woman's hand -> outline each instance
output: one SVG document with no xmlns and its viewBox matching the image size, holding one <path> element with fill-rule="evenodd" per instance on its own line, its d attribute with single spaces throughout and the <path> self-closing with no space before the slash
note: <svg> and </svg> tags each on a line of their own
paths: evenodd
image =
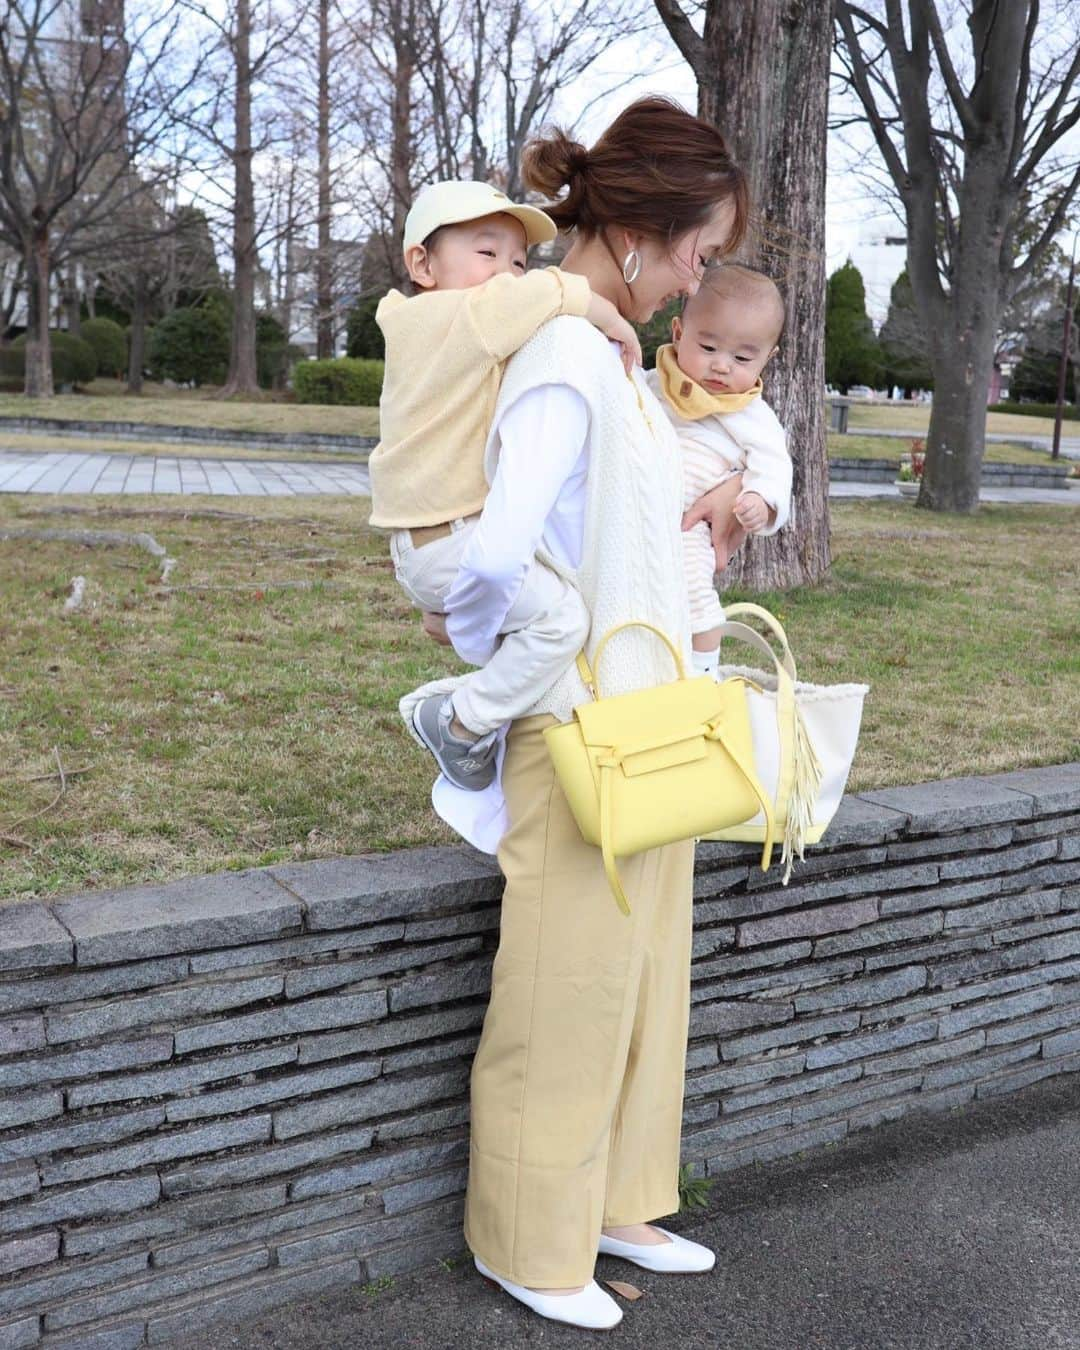
<svg viewBox="0 0 1080 1350">
<path fill-rule="evenodd" d="M 451 642 L 447 632 L 446 615 L 442 613 L 424 612 L 422 620 L 423 631 L 430 638 L 444 646 L 450 646 Z"/>
<path fill-rule="evenodd" d="M 681 528 L 686 531 L 705 519 L 709 522 L 716 562 L 717 573 L 723 571 L 731 558 L 746 537 L 747 531 L 734 515 L 734 504 L 742 489 L 742 475 L 736 475 L 701 496 L 684 514 Z"/>
</svg>

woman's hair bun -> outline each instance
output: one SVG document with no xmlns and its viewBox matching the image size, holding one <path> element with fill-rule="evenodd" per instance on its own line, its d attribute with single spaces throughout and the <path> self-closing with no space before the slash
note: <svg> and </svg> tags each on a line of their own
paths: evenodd
<svg viewBox="0 0 1080 1350">
<path fill-rule="evenodd" d="M 522 154 L 521 167 L 522 179 L 527 186 L 549 198 L 554 198 L 588 167 L 589 152 L 586 147 L 571 139 L 563 131 L 555 130 L 547 137 L 534 139 L 527 144 Z"/>
</svg>

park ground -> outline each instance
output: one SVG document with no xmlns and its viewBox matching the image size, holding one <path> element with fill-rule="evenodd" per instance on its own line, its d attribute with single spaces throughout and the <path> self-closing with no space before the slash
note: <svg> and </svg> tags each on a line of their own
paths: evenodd
<svg viewBox="0 0 1080 1350">
<path fill-rule="evenodd" d="M 160 560 L 135 547 L 92 548 L 64 540 L 0 540 L 6 661 L 0 679 L 0 896 L 9 901 L 291 860 L 443 842 L 449 837 L 428 806 L 432 764 L 407 736 L 395 708 L 399 693 L 458 667 L 453 656 L 426 640 L 395 583 L 384 537 L 368 529 L 366 498 L 231 499 L 0 494 L 0 528 L 147 531 L 177 562 L 163 585 Z M 971 518 L 938 518 L 898 500 L 833 502 L 833 565 L 821 585 L 758 598 L 786 623 L 803 677 L 821 682 L 864 681 L 871 685 L 851 790 L 1080 758 L 1080 535 L 1069 512 L 1053 506 L 992 505 Z M 83 609 L 65 616 L 64 600 L 77 573 L 88 578 Z M 67 776 L 60 793 L 55 747 Z"/>
</svg>

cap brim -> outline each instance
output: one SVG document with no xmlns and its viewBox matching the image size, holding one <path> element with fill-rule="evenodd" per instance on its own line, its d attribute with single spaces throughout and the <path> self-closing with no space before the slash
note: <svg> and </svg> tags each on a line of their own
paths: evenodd
<svg viewBox="0 0 1080 1350">
<path fill-rule="evenodd" d="M 556 237 L 558 231 L 554 221 L 541 210 L 527 205 L 516 204 L 509 201 L 505 204 L 493 205 L 490 211 L 478 212 L 474 209 L 446 215 L 440 220 L 440 225 L 461 224 L 487 215 L 506 214 L 518 219 L 525 231 L 527 246 L 550 241 Z M 404 245 L 407 249 L 411 245 L 407 241 Z"/>
</svg>

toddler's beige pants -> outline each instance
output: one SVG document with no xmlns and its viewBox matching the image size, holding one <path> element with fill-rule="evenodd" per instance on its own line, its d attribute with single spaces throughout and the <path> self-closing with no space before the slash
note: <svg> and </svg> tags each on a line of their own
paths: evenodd
<svg viewBox="0 0 1080 1350">
<path fill-rule="evenodd" d="M 676 1211 L 690 988 L 693 846 L 690 840 L 619 861 L 632 914 L 624 917 L 611 895 L 599 851 L 583 842 L 555 776 L 541 732 L 556 720 L 545 714 L 517 720 L 509 734 L 502 779 L 512 824 L 497 855 L 506 880 L 491 995 L 471 1078 L 471 1148 L 464 1235 L 471 1251 L 503 1278 L 534 1288 L 576 1287 L 592 1280 L 601 1228 L 647 1222 Z"/>
</svg>

